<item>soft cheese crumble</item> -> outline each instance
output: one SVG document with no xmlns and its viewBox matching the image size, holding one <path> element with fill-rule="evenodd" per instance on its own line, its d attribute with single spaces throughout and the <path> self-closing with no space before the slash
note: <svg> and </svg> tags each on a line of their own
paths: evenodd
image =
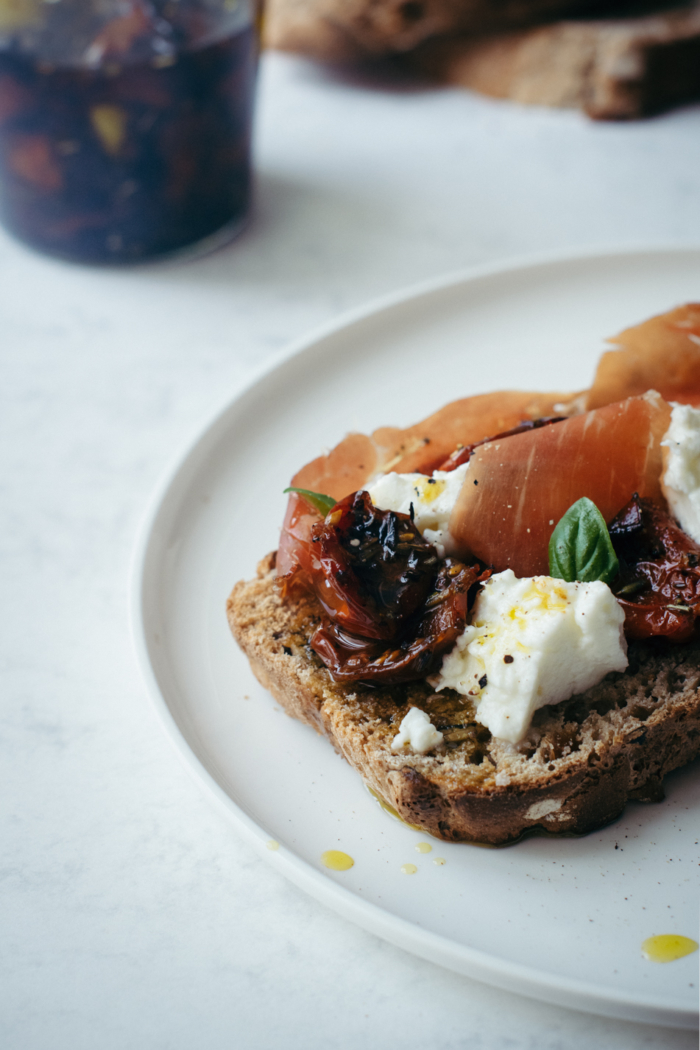
<svg viewBox="0 0 700 1050">
<path fill-rule="evenodd" d="M 427 542 L 435 545 L 439 558 L 456 553 L 456 545 L 448 527 L 451 514 L 469 467 L 467 462 L 453 471 L 435 471 L 431 477 L 418 473 L 399 474 L 394 472 L 379 476 L 367 489 L 374 506 L 382 510 L 410 514 L 413 505 L 414 523 Z"/>
<path fill-rule="evenodd" d="M 700 410 L 687 405 L 675 404 L 672 410 L 670 427 L 661 443 L 668 451 L 665 456 L 665 469 L 662 480 L 662 487 L 672 515 L 677 519 L 682 529 L 697 542 L 700 542 Z"/>
<path fill-rule="evenodd" d="M 438 746 L 443 741 L 443 734 L 436 729 L 425 712 L 418 708 L 412 707 L 403 719 L 400 725 L 398 734 L 392 742 L 392 751 L 396 752 L 402 750 L 406 744 L 416 753 L 424 754 Z"/>
<path fill-rule="evenodd" d="M 571 583 L 545 576 L 517 579 L 511 569 L 492 576 L 483 586 L 472 611 L 470 621 L 452 651 L 445 656 L 440 673 L 431 681 L 436 689 L 450 688 L 475 698 L 477 720 L 488 728 L 493 736 L 516 744 L 528 730 L 535 709 L 563 701 L 594 686 L 609 672 L 627 669 L 626 643 L 623 632 L 624 613 L 606 583 Z"/>
</svg>

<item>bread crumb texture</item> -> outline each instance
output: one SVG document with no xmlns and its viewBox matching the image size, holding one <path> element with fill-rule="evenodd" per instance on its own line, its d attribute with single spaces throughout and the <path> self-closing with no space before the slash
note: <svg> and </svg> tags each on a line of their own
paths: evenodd
<svg viewBox="0 0 700 1050">
<path fill-rule="evenodd" d="M 684 646 L 631 644 L 629 670 L 609 674 L 599 685 L 563 703 L 538 710 L 526 739 L 516 746 L 495 739 L 476 721 L 473 702 L 449 689 L 437 695 L 426 682 L 378 689 L 336 684 L 308 643 L 321 615 L 316 600 L 308 596 L 282 602 L 275 576 L 273 553 L 259 563 L 257 579 L 236 584 L 227 602 L 228 623 L 259 681 L 291 715 L 323 733 L 372 788 L 397 810 L 402 818 L 445 840 L 503 844 L 537 827 L 559 833 L 586 833 L 618 817 L 629 798 L 652 802 L 663 798 L 663 779 L 669 772 L 691 761 L 700 752 L 700 643 Z M 444 737 L 442 746 L 425 755 L 392 752 L 391 744 L 407 711 L 413 706 L 423 709 Z"/>
</svg>

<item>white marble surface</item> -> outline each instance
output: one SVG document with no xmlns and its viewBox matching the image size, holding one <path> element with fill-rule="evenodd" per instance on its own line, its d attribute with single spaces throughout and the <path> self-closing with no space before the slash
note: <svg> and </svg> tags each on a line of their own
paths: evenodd
<svg viewBox="0 0 700 1050">
<path fill-rule="evenodd" d="M 454 92 L 341 81 L 303 63 L 276 56 L 263 65 L 258 128 L 259 199 L 251 228 L 230 248 L 199 262 L 133 271 L 91 271 L 39 258 L 5 238 L 0 239 L 0 361 L 2 625 L 2 801 L 0 1045 L 5 1050 L 147 1050 L 384 1047 L 492 1050 L 587 1050 L 591 1047 L 691 1049 L 697 1035 L 606 1020 L 532 1002 L 473 983 L 403 953 L 346 923 L 283 881 L 244 845 L 181 768 L 150 708 L 132 651 L 127 614 L 130 555 L 144 505 L 166 464 L 261 360 L 310 327 L 370 297 L 449 270 L 538 252 L 700 242 L 700 108 L 635 125 L 592 125 L 576 114 L 523 110 Z"/>
</svg>

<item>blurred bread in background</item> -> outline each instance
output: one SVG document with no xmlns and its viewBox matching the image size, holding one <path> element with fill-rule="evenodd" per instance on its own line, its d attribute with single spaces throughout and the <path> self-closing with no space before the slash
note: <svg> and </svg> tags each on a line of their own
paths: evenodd
<svg viewBox="0 0 700 1050">
<path fill-rule="evenodd" d="M 537 24 L 573 13 L 598 12 L 606 6 L 604 0 L 268 0 L 266 7 L 266 34 L 268 47 L 290 50 L 328 61 L 351 60 L 356 56 L 378 56 L 409 51 L 428 38 L 466 33 L 471 36 Z"/>
<path fill-rule="evenodd" d="M 632 119 L 657 113 L 700 97 L 700 0 L 688 6 L 650 8 L 650 4 L 628 4 L 612 18 L 610 4 L 569 0 L 267 0 L 265 42 L 268 47 L 297 52 L 330 63 L 350 64 L 390 56 L 412 71 L 436 81 L 464 87 L 521 103 L 581 109 L 594 119 Z"/>
</svg>

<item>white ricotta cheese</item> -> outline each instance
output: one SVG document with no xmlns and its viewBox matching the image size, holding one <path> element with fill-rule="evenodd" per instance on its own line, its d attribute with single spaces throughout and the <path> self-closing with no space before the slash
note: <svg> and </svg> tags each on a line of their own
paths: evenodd
<svg viewBox="0 0 700 1050">
<path fill-rule="evenodd" d="M 493 736 L 514 744 L 521 740 L 529 728 L 534 710 L 549 704 L 558 703 L 597 684 L 610 670 L 622 671 L 627 667 L 626 644 L 623 632 L 624 613 L 606 583 L 571 583 L 545 576 L 519 579 L 508 569 L 485 582 L 472 611 L 470 622 L 452 650 L 445 656 L 440 673 L 432 681 L 435 689 L 451 688 L 476 700 L 476 719 L 490 730 Z"/>
<path fill-rule="evenodd" d="M 434 544 L 440 558 L 456 553 L 456 545 L 448 527 L 451 514 L 469 467 L 467 463 L 450 472 L 435 471 L 431 477 L 417 473 L 400 474 L 393 472 L 378 477 L 367 489 L 373 504 L 379 509 L 408 514 L 413 503 L 414 523 L 427 542 Z"/>
<path fill-rule="evenodd" d="M 672 410 L 670 427 L 661 444 L 668 449 L 665 459 L 665 469 L 662 479 L 662 487 L 672 515 L 677 519 L 682 529 L 697 542 L 700 542 L 700 410 L 687 405 L 675 404 Z"/>
<path fill-rule="evenodd" d="M 438 746 L 443 741 L 443 734 L 436 729 L 425 712 L 415 707 L 410 709 L 400 724 L 399 732 L 392 742 L 392 751 L 401 751 L 407 743 L 415 753 L 424 754 Z"/>
</svg>

